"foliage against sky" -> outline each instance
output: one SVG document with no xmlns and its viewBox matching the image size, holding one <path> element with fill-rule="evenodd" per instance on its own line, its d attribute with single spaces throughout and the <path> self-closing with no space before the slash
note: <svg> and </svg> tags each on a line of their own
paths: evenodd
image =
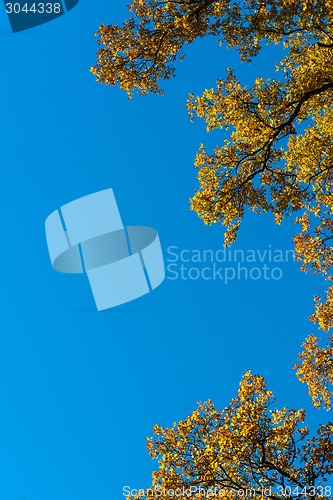
<svg viewBox="0 0 333 500">
<path fill-rule="evenodd" d="M 169 498 L 173 491 L 178 499 L 202 500 L 206 498 L 252 498 L 279 500 L 285 496 L 291 499 L 306 498 L 306 493 L 312 498 L 330 499 L 332 490 L 325 482 L 332 471 L 333 461 L 333 423 L 319 426 L 316 435 L 310 436 L 308 427 L 304 423 L 305 411 L 275 407 L 272 393 L 267 387 L 263 377 L 246 372 L 241 380 L 238 394 L 223 411 L 216 410 L 212 402 L 198 403 L 198 408 L 185 419 L 177 423 L 171 428 L 154 427 L 154 438 L 148 439 L 148 450 L 150 455 L 159 462 L 159 469 L 153 473 L 152 485 L 131 498 Z"/>
<path fill-rule="evenodd" d="M 219 129 L 230 130 L 229 138 L 209 152 L 201 144 L 194 163 L 198 173 L 199 188 L 191 200 L 191 207 L 207 225 L 219 222 L 226 228 L 225 244 L 229 246 L 236 238 L 247 207 L 257 213 L 271 212 L 277 224 L 293 213 L 300 230 L 295 236 L 295 252 L 303 270 L 322 274 L 328 280 L 332 280 L 331 269 L 333 261 L 332 241 L 333 179 L 333 63 L 333 4 L 328 1 L 265 0 L 240 2 L 203 0 L 155 1 L 135 0 L 128 6 L 132 16 L 121 26 L 100 26 L 98 60 L 92 71 L 100 82 L 111 86 L 117 84 L 131 97 L 136 90 L 143 95 L 149 92 L 163 93 L 160 82 L 175 75 L 175 62 L 184 58 L 183 47 L 198 38 L 213 34 L 228 47 L 236 47 L 242 60 L 249 63 L 259 53 L 263 43 L 281 44 L 285 55 L 273 70 L 279 72 L 279 78 L 262 79 L 259 74 L 250 89 L 238 81 L 232 68 L 227 68 L 225 77 L 217 81 L 215 88 L 205 90 L 201 96 L 190 95 L 187 105 L 191 120 L 197 117 L 204 119 L 208 131 Z M 262 378 L 247 372 L 241 382 L 238 394 L 222 412 L 216 411 L 211 402 L 202 404 L 186 419 L 167 430 L 155 425 L 155 438 L 148 441 L 149 454 L 159 462 L 159 470 L 153 474 L 152 488 L 187 489 L 193 486 L 222 489 L 226 498 L 232 497 L 231 492 L 252 488 L 258 493 L 262 487 L 272 488 L 269 498 L 278 498 L 278 488 L 294 487 L 292 498 L 300 498 L 315 487 L 314 496 L 327 499 L 331 494 L 323 486 L 333 467 L 332 424 L 320 426 L 316 436 L 309 437 L 302 410 L 270 410 L 272 395 Z M 326 346 L 321 346 L 317 337 L 311 334 L 305 341 L 296 367 L 298 378 L 307 384 L 314 406 L 331 408 L 333 372 L 333 337 L 329 337 Z M 329 286 L 324 303 L 316 296 L 314 313 L 310 319 L 327 333 L 333 325 L 333 286 Z M 199 493 L 193 494 L 190 489 L 190 498 L 205 498 Z"/>
<path fill-rule="evenodd" d="M 206 89 L 201 96 L 190 95 L 187 105 L 191 120 L 197 117 L 204 119 L 208 131 L 216 129 L 230 130 L 229 138 L 209 152 L 201 145 L 196 155 L 195 166 L 198 170 L 199 188 L 191 199 L 191 207 L 206 224 L 221 223 L 225 228 L 225 244 L 229 245 L 235 240 L 246 208 L 258 213 L 271 212 L 277 224 L 294 212 L 300 230 L 294 238 L 296 256 L 303 270 L 322 274 L 328 280 L 332 280 L 333 251 L 331 244 L 333 236 L 332 214 L 333 206 L 332 183 L 333 135 L 333 2 L 329 0 L 247 0 L 243 1 L 215 0 L 133 0 L 129 6 L 130 16 L 122 25 L 101 25 L 97 34 L 99 47 L 97 64 L 91 69 L 99 82 L 112 86 L 117 84 L 131 96 L 137 91 L 145 96 L 148 92 L 163 93 L 160 82 L 175 76 L 175 62 L 184 58 L 184 47 L 196 39 L 210 35 L 216 36 L 220 44 L 237 49 L 242 61 L 250 62 L 260 51 L 263 43 L 280 44 L 286 55 L 272 71 L 272 78 L 265 80 L 258 75 L 250 89 L 238 82 L 232 68 L 227 68 L 225 77 L 218 80 L 215 88 Z M 315 335 L 310 335 L 303 344 L 303 350 L 299 357 L 300 364 L 296 366 L 298 378 L 307 383 L 314 406 L 331 408 L 333 373 L 333 337 L 329 336 L 325 347 Z M 324 301 L 316 296 L 314 313 L 310 319 L 322 330 L 328 333 L 333 324 L 333 286 L 329 285 Z M 279 78 L 273 78 L 274 70 L 279 72 Z"/>
</svg>

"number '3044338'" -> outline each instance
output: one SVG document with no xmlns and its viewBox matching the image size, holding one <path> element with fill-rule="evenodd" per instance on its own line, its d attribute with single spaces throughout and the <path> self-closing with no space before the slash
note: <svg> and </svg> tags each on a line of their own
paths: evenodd
<svg viewBox="0 0 333 500">
<path fill-rule="evenodd" d="M 21 4 L 17 2 L 15 3 L 6 3 L 6 11 L 8 15 L 13 13 L 17 14 L 24 13 L 28 14 L 29 13 L 37 13 L 41 14 L 45 13 L 49 14 L 53 13 L 61 13 L 61 3 L 33 3 L 29 5 L 28 3 Z"/>
<path fill-rule="evenodd" d="M 50 21 L 65 14 L 79 3 L 79 0 L 61 0 L 42 2 L 29 2 L 21 0 L 14 2 L 9 2 L 4 0 L 7 15 L 13 32 L 16 32 L 32 28 Z"/>
</svg>

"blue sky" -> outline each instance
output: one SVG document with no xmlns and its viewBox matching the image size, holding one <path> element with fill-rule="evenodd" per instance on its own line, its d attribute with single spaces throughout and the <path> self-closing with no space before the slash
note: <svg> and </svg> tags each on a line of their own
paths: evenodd
<svg viewBox="0 0 333 500">
<path fill-rule="evenodd" d="M 234 66 L 239 77 L 249 82 L 257 76 L 268 76 L 279 51 L 272 46 L 251 67 L 238 64 L 238 55 L 218 46 L 216 39 L 202 40 L 190 47 L 175 79 L 165 84 L 166 95 L 129 99 L 118 89 L 98 85 L 88 70 L 95 62 L 96 40 L 93 35 L 101 23 L 120 22 L 126 16 L 125 1 L 81 0 L 78 6 L 63 17 L 29 31 L 12 34 L 4 9 L 0 9 L 2 117 L 0 180 L 3 243 L 1 247 L 2 275 L 0 353 L 0 498 L 6 500 L 108 500 L 122 498 L 122 486 L 148 487 L 154 465 L 145 450 L 145 436 L 151 436 L 154 423 L 167 426 L 189 414 L 196 406 L 196 401 L 211 398 L 219 409 L 235 395 L 240 378 L 247 369 L 265 376 L 280 405 L 308 408 L 310 423 L 327 420 L 327 413 L 312 411 L 304 386 L 297 382 L 291 368 L 305 336 L 317 329 L 306 319 L 312 311 L 313 297 L 325 287 L 321 280 L 300 272 L 294 262 L 264 264 L 281 269 L 281 279 L 235 279 L 230 281 L 166 279 L 157 290 L 135 301 L 104 312 L 97 313 L 86 277 L 55 273 L 50 265 L 44 233 L 44 220 L 54 209 L 79 197 L 112 186 L 125 225 L 150 225 L 158 230 L 165 257 L 170 259 L 169 246 L 176 247 L 179 255 L 182 250 L 220 250 L 224 236 L 221 227 L 206 227 L 189 208 L 188 201 L 197 185 L 193 159 L 201 141 L 210 146 L 222 143 L 222 133 L 206 134 L 203 122 L 189 122 L 185 104 L 189 92 L 200 93 L 225 74 L 225 66 Z M 234 250 L 291 250 L 295 227 L 290 220 L 277 228 L 270 216 L 247 215 Z M 250 265 L 261 268 L 261 261 Z"/>
</svg>

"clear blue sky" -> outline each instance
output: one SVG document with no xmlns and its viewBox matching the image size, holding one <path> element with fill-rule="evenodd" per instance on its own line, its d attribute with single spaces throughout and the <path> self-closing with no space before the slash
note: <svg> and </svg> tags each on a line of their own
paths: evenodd
<svg viewBox="0 0 333 500">
<path fill-rule="evenodd" d="M 176 79 L 166 83 L 166 97 L 152 96 L 130 100 L 118 89 L 98 85 L 88 70 L 95 62 L 96 40 L 93 35 L 100 23 L 120 22 L 127 14 L 124 1 L 82 0 L 74 10 L 49 24 L 13 35 L 3 7 L 0 11 L 1 63 L 2 73 L 0 187 L 2 205 L 0 372 L 0 494 L 2 500 L 108 500 L 122 498 L 122 487 L 148 487 L 154 465 L 145 450 L 145 436 L 151 436 L 154 423 L 167 426 L 189 414 L 196 406 L 196 401 L 211 398 L 219 409 L 235 395 L 241 375 L 248 369 L 265 376 L 280 405 L 309 408 L 309 423 L 327 419 L 327 413 L 311 410 L 305 387 L 297 381 L 291 369 L 304 336 L 317 330 L 306 318 L 312 313 L 313 296 L 324 289 L 321 280 L 299 272 L 296 263 L 259 262 L 240 264 L 249 267 L 278 267 L 281 280 L 267 279 L 235 279 L 226 284 L 222 279 L 168 279 L 154 292 L 121 307 L 97 313 L 86 277 L 58 274 L 51 268 L 44 235 L 44 220 L 56 208 L 79 197 L 112 186 L 125 224 L 152 226 L 158 230 L 165 257 L 174 259 L 167 250 L 171 246 L 181 250 L 220 250 L 224 234 L 219 226 L 207 228 L 188 207 L 188 200 L 197 186 L 193 159 L 201 141 L 210 146 L 222 143 L 222 133 L 206 134 L 203 122 L 189 123 L 185 106 L 188 92 L 200 93 L 224 75 L 224 66 L 235 66 L 237 75 L 250 83 L 255 76 L 267 76 L 279 53 L 276 48 L 268 49 L 253 67 L 238 64 L 238 55 L 219 47 L 214 39 L 201 41 L 190 47 Z M 277 228 L 271 218 L 248 214 L 234 249 L 261 251 L 291 249 L 295 227 L 291 221 Z M 186 266 L 204 268 L 201 263 L 182 263 Z M 238 262 L 219 265 L 237 268 Z"/>
</svg>

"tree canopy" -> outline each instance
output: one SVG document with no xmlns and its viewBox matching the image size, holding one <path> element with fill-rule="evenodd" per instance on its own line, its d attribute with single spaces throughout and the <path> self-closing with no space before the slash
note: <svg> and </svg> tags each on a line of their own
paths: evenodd
<svg viewBox="0 0 333 500">
<path fill-rule="evenodd" d="M 187 105 L 191 120 L 197 117 L 204 119 L 208 131 L 216 129 L 230 130 L 229 138 L 209 152 L 202 144 L 196 155 L 195 166 L 198 170 L 198 188 L 191 200 L 191 207 L 206 224 L 221 223 L 225 228 L 225 245 L 231 244 L 237 236 L 246 208 L 257 213 L 273 213 L 277 225 L 293 213 L 299 229 L 294 239 L 296 256 L 303 270 L 320 274 L 332 282 L 333 249 L 330 243 L 333 237 L 333 143 L 333 0 L 133 0 L 129 6 L 130 16 L 122 25 L 101 25 L 97 34 L 99 47 L 97 63 L 91 70 L 100 83 L 112 86 L 117 84 L 131 96 L 136 92 L 144 95 L 149 92 L 162 93 L 161 82 L 175 76 L 175 63 L 184 58 L 184 47 L 199 38 L 214 34 L 220 43 L 238 50 L 241 60 L 250 63 L 259 53 L 264 44 L 281 44 L 284 56 L 274 69 L 279 73 L 279 78 L 262 79 L 259 74 L 250 89 L 238 82 L 233 68 L 227 68 L 225 77 L 218 80 L 215 88 L 206 89 L 201 96 L 190 95 Z M 333 325 L 333 285 L 329 285 L 324 300 L 316 296 L 314 313 L 310 319 L 328 335 L 326 345 L 322 345 L 316 336 L 310 335 L 304 343 L 296 370 L 299 380 L 307 384 L 314 406 L 332 408 L 333 358 L 333 337 L 329 332 Z"/>
<path fill-rule="evenodd" d="M 183 499 L 202 500 L 208 498 L 252 498 L 279 500 L 286 498 L 292 499 L 311 498 L 329 499 L 333 490 L 326 482 L 333 469 L 333 424 L 320 425 L 315 435 L 311 436 L 305 422 L 305 410 L 299 410 L 275 407 L 272 392 L 268 390 L 263 377 L 246 372 L 241 381 L 237 396 L 222 411 L 216 410 L 212 402 L 199 403 L 198 408 L 187 417 L 170 428 L 154 427 L 154 437 L 148 440 L 148 452 L 158 463 L 158 470 L 154 472 L 151 486 L 127 498 L 156 499 L 168 499 L 172 497 Z"/>
</svg>

